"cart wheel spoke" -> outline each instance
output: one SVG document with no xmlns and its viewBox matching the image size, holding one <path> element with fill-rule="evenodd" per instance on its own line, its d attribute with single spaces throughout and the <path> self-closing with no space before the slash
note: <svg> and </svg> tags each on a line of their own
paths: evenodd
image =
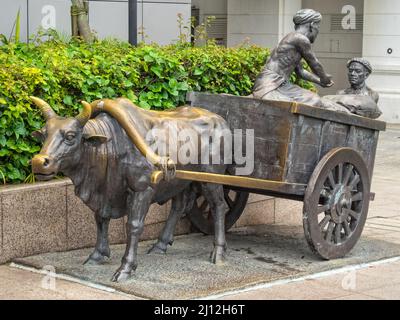
<svg viewBox="0 0 400 320">
<path fill-rule="evenodd" d="M 224 198 L 230 210 L 231 209 L 232 209 L 234 205 L 234 200 L 231 199 L 229 195 L 229 192 L 224 194 Z"/>
<path fill-rule="evenodd" d="M 358 213 L 350 209 L 345 209 L 347 208 L 343 209 L 345 213 L 349 215 L 356 220 L 359 220 L 360 216 L 360 213 Z"/>
<path fill-rule="evenodd" d="M 336 184 L 335 180 L 334 179 L 333 172 L 331 171 L 328 176 L 329 182 L 333 190 L 335 188 Z"/>
<path fill-rule="evenodd" d="M 328 215 L 327 214 L 319 224 L 320 229 L 322 230 L 320 231 L 324 231 L 324 230 L 326 226 L 330 221 L 331 220 L 331 216 Z"/>
<path fill-rule="evenodd" d="M 205 234 L 214 234 L 214 220 L 208 202 L 204 198 L 200 192 L 197 195 L 197 199 L 193 208 L 188 216 L 189 219 L 194 227 Z M 224 186 L 224 198 L 228 206 L 228 209 L 225 216 L 225 231 L 229 230 L 237 221 L 244 210 L 249 196 L 249 193 L 241 191 L 236 191 Z"/>
<path fill-rule="evenodd" d="M 328 204 L 324 205 L 318 206 L 317 211 L 316 209 L 317 214 L 321 214 L 320 213 L 328 211 L 330 209 L 330 205 Z"/>
<path fill-rule="evenodd" d="M 320 197 L 323 197 L 325 199 L 329 199 L 331 196 L 332 195 L 329 188 L 324 188 L 321 190 Z"/>
<path fill-rule="evenodd" d="M 359 192 L 355 194 L 351 197 L 352 202 L 353 201 L 354 202 L 361 201 L 363 198 L 363 193 L 361 192 Z"/>
<path fill-rule="evenodd" d="M 359 183 L 360 179 L 360 176 L 357 174 L 356 173 L 352 181 L 350 182 L 349 186 L 352 190 L 353 189 L 355 185 Z"/>
<path fill-rule="evenodd" d="M 343 165 L 344 164 L 340 163 L 337 168 L 339 169 L 337 169 L 338 171 L 338 184 L 341 184 L 343 179 Z"/>
<path fill-rule="evenodd" d="M 329 242 L 331 242 L 332 237 L 335 225 L 335 223 L 333 222 L 329 222 L 328 228 L 325 235 L 325 240 Z"/>
<path fill-rule="evenodd" d="M 347 184 L 349 180 L 354 167 L 353 165 L 349 164 L 347 167 L 346 172 L 344 176 L 343 183 L 343 185 L 347 185 Z"/>
<path fill-rule="evenodd" d="M 344 228 L 345 234 L 347 237 L 351 234 L 351 230 L 349 226 L 348 222 L 344 221 L 342 224 Z"/>
<path fill-rule="evenodd" d="M 341 231 L 342 227 L 341 224 L 336 224 L 335 229 L 335 243 L 338 244 L 341 242 Z"/>
</svg>

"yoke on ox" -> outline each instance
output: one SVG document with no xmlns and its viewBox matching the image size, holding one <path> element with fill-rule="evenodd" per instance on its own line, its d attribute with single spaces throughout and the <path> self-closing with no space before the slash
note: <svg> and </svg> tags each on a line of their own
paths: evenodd
<svg viewBox="0 0 400 320">
<path fill-rule="evenodd" d="M 196 140 L 199 137 L 189 137 L 188 141 L 175 141 L 171 134 L 186 130 L 193 135 L 209 134 L 209 136 L 228 129 L 227 123 L 222 117 L 203 109 L 191 107 L 182 107 L 170 112 L 157 112 L 140 109 L 126 99 L 96 101 L 91 104 L 82 101 L 83 111 L 74 118 L 65 118 L 58 116 L 46 102 L 36 97 L 30 97 L 46 118 L 46 126 L 33 134 L 43 142 L 42 150 L 32 160 L 32 170 L 39 180 L 49 180 L 61 171 L 72 180 L 75 186 L 75 193 L 94 211 L 97 228 L 97 242 L 94 250 L 85 263 L 102 263 L 105 258 L 111 255 L 107 236 L 109 221 L 127 215 L 127 246 L 121 265 L 112 278 L 113 282 L 127 280 L 137 265 L 137 249 L 139 237 L 143 230 L 145 217 L 152 203 L 164 203 L 172 199 L 171 212 L 161 237 L 151 250 L 165 252 L 167 245 L 172 243 L 173 230 L 180 216 L 190 209 L 194 201 L 193 183 L 187 180 L 169 179 L 176 169 L 187 169 L 191 171 L 221 174 L 228 170 L 221 157 L 221 163 L 205 165 L 200 161 L 195 164 L 181 164 L 178 159 L 176 166 L 167 156 L 168 144 L 175 143 L 178 151 L 181 144 Z M 214 220 L 215 236 L 214 249 L 211 255 L 212 262 L 219 263 L 223 261 L 226 248 L 224 222 L 226 207 L 222 185 L 203 182 L 198 184 L 210 207 Z M 146 146 L 153 144 L 155 137 L 148 132 L 159 132 L 158 137 L 164 137 L 167 145 L 166 150 L 159 150 L 157 155 Z M 212 159 L 222 150 L 198 144 L 198 156 L 206 154 Z M 164 179 L 156 184 L 152 183 L 152 173 L 161 169 Z"/>
</svg>

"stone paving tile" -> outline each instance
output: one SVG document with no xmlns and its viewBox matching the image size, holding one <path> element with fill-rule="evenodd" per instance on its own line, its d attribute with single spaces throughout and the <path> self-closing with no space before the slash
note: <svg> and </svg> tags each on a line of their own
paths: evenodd
<svg viewBox="0 0 400 320">
<path fill-rule="evenodd" d="M 363 269 L 357 271 L 357 274 L 370 277 L 378 278 L 383 284 L 384 285 L 389 285 L 393 284 L 400 283 L 400 262 L 393 262 L 395 263 L 391 263 L 378 266 L 371 267 Z"/>
<path fill-rule="evenodd" d="M 400 262 L 385 265 L 372 267 L 321 278 L 290 283 L 252 291 L 229 295 L 221 299 L 227 300 L 231 299 L 236 300 L 289 300 L 293 299 L 304 300 L 318 300 L 327 299 L 350 300 L 366 300 L 389 299 L 400 299 Z"/>
<path fill-rule="evenodd" d="M 12 300 L 16 299 L 21 300 L 33 299 L 38 300 L 101 300 L 105 299 L 110 300 L 123 300 L 134 299 L 118 293 L 112 293 L 103 291 L 73 282 L 57 279 L 53 283 L 53 279 L 45 278 L 45 276 L 27 271 L 9 267 L 7 266 L 0 266 L 0 300 Z M 54 283 L 56 287 L 49 286 Z"/>
<path fill-rule="evenodd" d="M 346 296 L 335 298 L 333 300 L 368 300 L 379 300 L 379 298 L 359 293 L 355 293 L 357 294 L 354 294 Z"/>
<path fill-rule="evenodd" d="M 327 287 L 321 284 L 316 280 L 306 280 L 301 282 L 294 282 L 283 285 L 279 285 L 264 289 L 262 289 L 230 295 L 223 297 L 224 300 L 234 299 L 233 300 L 239 299 L 242 300 L 267 300 L 274 299 L 283 300 L 281 299 L 290 300 L 309 300 L 332 299 L 352 294 L 345 290 L 338 288 L 333 288 Z"/>
<path fill-rule="evenodd" d="M 393 284 L 393 285 L 371 290 L 364 291 L 363 294 L 376 297 L 380 299 L 395 300 L 399 300 L 400 298 L 400 284 Z"/>
<path fill-rule="evenodd" d="M 400 235 L 400 228 L 396 226 L 393 226 L 389 224 L 374 223 L 368 222 L 366 224 L 367 227 L 388 232 L 398 232 Z"/>
<path fill-rule="evenodd" d="M 393 233 L 393 231 L 383 230 L 379 229 L 369 226 L 365 226 L 363 232 L 362 231 L 362 236 L 373 236 L 386 235 L 389 233 Z"/>
<path fill-rule="evenodd" d="M 380 234 L 368 236 L 371 238 L 373 238 L 386 241 L 389 242 L 397 244 L 400 244 L 400 233 L 394 232 L 396 233 L 391 232 L 384 234 Z"/>
<path fill-rule="evenodd" d="M 380 276 L 378 275 L 382 270 L 374 268 L 371 272 L 367 273 L 361 272 L 364 270 L 359 270 L 343 273 L 328 277 L 321 278 L 316 280 L 319 284 L 328 288 L 339 289 L 346 291 L 349 294 L 364 293 L 368 290 L 376 289 L 384 287 L 393 284 L 394 279 L 390 277 L 386 276 Z M 396 281 L 400 283 L 400 277 Z"/>
</svg>

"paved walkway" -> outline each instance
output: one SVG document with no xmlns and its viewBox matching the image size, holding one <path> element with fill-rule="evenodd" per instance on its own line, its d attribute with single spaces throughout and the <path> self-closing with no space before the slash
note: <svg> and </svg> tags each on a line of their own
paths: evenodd
<svg viewBox="0 0 400 320">
<path fill-rule="evenodd" d="M 223 299 L 342 299 L 348 300 L 355 299 L 400 299 L 400 260 L 383 263 L 357 267 L 356 269 L 344 269 L 340 273 L 320 275 L 316 278 L 271 284 L 261 287 L 214 298 Z M 381 134 L 375 168 L 372 189 L 376 194 L 376 200 L 370 204 L 369 217 L 363 234 L 400 245 L 400 211 L 398 201 L 400 193 L 400 172 L 399 168 L 400 150 L 400 126 L 392 127 Z M 59 279 L 54 284 L 51 279 L 43 275 L 3 265 L 0 269 L 0 299 L 136 299 L 116 292 L 108 292 L 77 283 Z"/>
</svg>

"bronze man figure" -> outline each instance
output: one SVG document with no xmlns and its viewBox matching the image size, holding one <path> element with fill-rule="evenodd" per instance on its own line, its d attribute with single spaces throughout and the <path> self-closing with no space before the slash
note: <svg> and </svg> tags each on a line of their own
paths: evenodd
<svg viewBox="0 0 400 320">
<path fill-rule="evenodd" d="M 350 87 L 344 90 L 338 91 L 337 95 L 346 95 L 350 94 L 359 95 L 365 95 L 370 96 L 377 104 L 379 99 L 379 94 L 371 89 L 366 85 L 366 81 L 369 76 L 372 72 L 372 67 L 370 63 L 366 59 L 362 58 L 354 58 L 349 60 L 347 64 L 348 72 L 348 76 Z"/>
<path fill-rule="evenodd" d="M 295 31 L 286 35 L 272 52 L 263 70 L 256 79 L 253 91 L 254 98 L 277 100 L 296 101 L 310 105 L 321 107 L 322 105 L 320 97 L 317 94 L 293 84 L 289 82 L 292 72 L 295 71 L 299 77 L 305 80 L 310 81 L 324 87 L 329 87 L 333 85 L 330 75 L 326 74 L 321 64 L 312 50 L 311 45 L 316 39 L 319 32 L 320 24 L 322 17 L 320 13 L 310 9 L 303 9 L 296 13 L 293 19 L 295 26 Z M 302 68 L 302 58 L 306 61 L 314 73 L 310 73 Z"/>
<path fill-rule="evenodd" d="M 353 58 L 347 62 L 348 74 L 348 79 L 350 84 L 349 88 L 337 92 L 337 95 L 332 95 L 323 97 L 322 100 L 325 106 L 329 104 L 340 106 L 345 108 L 345 111 L 362 116 L 376 119 L 382 114 L 377 105 L 379 98 L 379 94 L 366 85 L 366 80 L 372 72 L 372 66 L 366 59 L 362 58 Z"/>
</svg>

